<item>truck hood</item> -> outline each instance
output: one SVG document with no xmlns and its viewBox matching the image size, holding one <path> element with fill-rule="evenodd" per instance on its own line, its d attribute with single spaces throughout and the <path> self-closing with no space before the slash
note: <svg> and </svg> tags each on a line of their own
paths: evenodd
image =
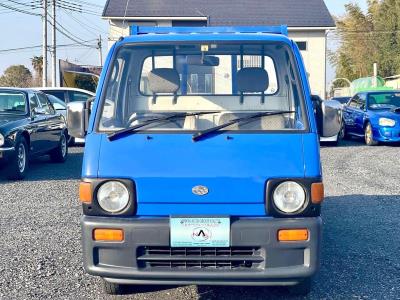
<svg viewBox="0 0 400 300">
<path fill-rule="evenodd" d="M 266 181 L 271 178 L 303 178 L 305 174 L 305 166 L 303 150 L 303 134 L 236 134 L 229 139 L 224 133 L 198 142 L 193 142 L 190 134 L 154 134 L 150 136 L 143 134 L 135 134 L 110 142 L 107 137 L 103 135 L 98 160 L 98 178 L 117 178 L 132 179 L 135 183 L 138 204 L 145 203 L 163 204 L 168 203 L 200 203 L 205 204 L 265 203 L 265 189 Z M 207 187 L 208 193 L 201 196 L 195 194 L 192 189 L 197 186 Z"/>
</svg>

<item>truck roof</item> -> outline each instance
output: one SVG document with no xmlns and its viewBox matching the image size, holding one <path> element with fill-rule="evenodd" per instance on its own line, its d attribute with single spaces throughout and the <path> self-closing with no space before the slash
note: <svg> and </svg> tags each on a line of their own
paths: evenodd
<svg viewBox="0 0 400 300">
<path fill-rule="evenodd" d="M 120 43 L 139 42 L 160 42 L 205 41 L 276 41 L 289 42 L 287 26 L 283 25 L 279 26 L 258 26 L 236 27 L 146 27 L 134 26 L 130 27 L 131 35 L 120 40 Z"/>
</svg>

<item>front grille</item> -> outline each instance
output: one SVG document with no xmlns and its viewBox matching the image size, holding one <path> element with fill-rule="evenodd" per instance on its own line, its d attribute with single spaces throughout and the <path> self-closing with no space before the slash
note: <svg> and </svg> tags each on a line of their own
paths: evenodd
<svg viewBox="0 0 400 300">
<path fill-rule="evenodd" d="M 249 247 L 208 248 L 182 248 L 162 247 L 147 246 L 138 248 L 137 261 L 139 268 L 157 268 L 180 269 L 224 269 L 247 270 L 260 268 L 264 260 L 261 248 Z"/>
</svg>

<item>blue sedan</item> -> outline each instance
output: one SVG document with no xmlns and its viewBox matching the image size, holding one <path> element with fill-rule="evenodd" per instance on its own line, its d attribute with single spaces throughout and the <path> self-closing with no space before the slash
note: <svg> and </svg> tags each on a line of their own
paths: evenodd
<svg viewBox="0 0 400 300">
<path fill-rule="evenodd" d="M 344 107 L 343 112 L 344 123 L 342 137 L 356 136 L 364 138 L 366 144 L 371 146 L 376 145 L 380 142 L 400 142 L 400 91 L 376 91 L 374 92 L 364 92 L 356 94 Z"/>
</svg>

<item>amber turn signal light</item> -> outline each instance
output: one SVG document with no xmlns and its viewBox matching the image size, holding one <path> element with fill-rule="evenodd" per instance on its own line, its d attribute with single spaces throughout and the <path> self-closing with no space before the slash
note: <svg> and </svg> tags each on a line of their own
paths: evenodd
<svg viewBox="0 0 400 300">
<path fill-rule="evenodd" d="M 94 229 L 93 234 L 93 240 L 98 241 L 107 241 L 120 242 L 124 240 L 124 231 L 121 229 Z"/>
<path fill-rule="evenodd" d="M 313 183 L 311 186 L 311 199 L 313 204 L 321 204 L 324 199 L 324 186 L 322 182 L 318 183 Z"/>
<path fill-rule="evenodd" d="M 85 182 L 81 182 L 79 188 L 79 193 L 80 201 L 83 203 L 91 203 L 92 201 L 92 187 L 91 183 Z"/>
<path fill-rule="evenodd" d="M 278 241 L 284 242 L 293 241 L 307 241 L 309 237 L 309 233 L 307 229 L 287 229 L 283 230 L 279 230 L 278 233 Z"/>
</svg>

